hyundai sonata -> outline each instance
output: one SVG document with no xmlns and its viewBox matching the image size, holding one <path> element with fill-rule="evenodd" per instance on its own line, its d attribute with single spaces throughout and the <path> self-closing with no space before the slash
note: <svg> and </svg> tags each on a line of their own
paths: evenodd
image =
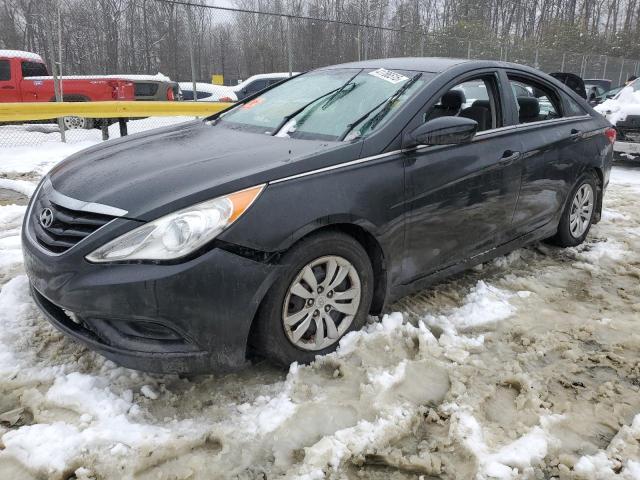
<svg viewBox="0 0 640 480">
<path fill-rule="evenodd" d="M 42 180 L 29 205 L 23 230 L 25 264 L 35 301 L 56 327 L 124 366 L 157 372 L 202 372 L 244 365 L 250 351 L 282 364 L 306 362 L 335 349 L 341 337 L 363 325 L 368 314 L 380 313 L 389 302 L 451 274 L 531 242 L 546 239 L 560 246 L 580 245 L 601 214 L 603 194 L 608 183 L 615 130 L 578 95 L 553 78 L 531 68 L 509 63 L 431 58 L 404 58 L 358 62 L 317 69 L 267 89 L 212 117 L 104 143 L 76 154 L 59 164 Z"/>
</svg>

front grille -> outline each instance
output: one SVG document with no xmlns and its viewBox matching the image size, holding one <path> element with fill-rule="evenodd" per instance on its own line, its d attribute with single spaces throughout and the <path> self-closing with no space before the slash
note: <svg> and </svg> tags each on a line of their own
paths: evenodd
<svg viewBox="0 0 640 480">
<path fill-rule="evenodd" d="M 54 253 L 63 253 L 94 232 L 101 227 L 117 217 L 85 211 L 73 210 L 59 205 L 52 201 L 44 193 L 37 199 L 32 211 L 31 222 L 35 238 L 42 247 Z M 53 221 L 50 226 L 44 227 L 40 219 L 41 213 L 47 208 L 51 210 L 53 217 Z"/>
</svg>

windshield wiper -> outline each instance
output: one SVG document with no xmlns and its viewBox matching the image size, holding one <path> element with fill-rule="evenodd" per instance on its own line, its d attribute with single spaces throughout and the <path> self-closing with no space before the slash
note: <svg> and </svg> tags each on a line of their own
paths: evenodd
<svg viewBox="0 0 640 480">
<path fill-rule="evenodd" d="M 343 141 L 350 132 L 358 125 L 367 118 L 380 107 L 384 107 L 368 122 L 369 126 L 373 127 L 390 111 L 393 104 L 399 97 L 407 91 L 409 87 L 415 83 L 422 75 L 422 73 L 418 73 L 411 78 L 388 98 L 379 103 L 347 126 L 346 130 L 342 134 L 339 140 Z"/>
<path fill-rule="evenodd" d="M 295 117 L 311 105 L 320 100 L 328 96 L 334 94 L 326 101 L 329 103 L 342 91 L 351 83 L 353 79 L 361 73 L 363 69 L 361 69 L 346 82 L 341 86 L 326 93 L 316 98 L 305 104 L 290 114 L 286 115 L 277 126 L 273 131 L 272 136 L 277 135 L 282 128 L 293 118 Z"/>
<path fill-rule="evenodd" d="M 363 70 L 364 69 L 361 69 L 346 82 L 329 98 L 325 101 L 322 107 L 322 110 L 325 110 L 340 94 Z"/>
</svg>

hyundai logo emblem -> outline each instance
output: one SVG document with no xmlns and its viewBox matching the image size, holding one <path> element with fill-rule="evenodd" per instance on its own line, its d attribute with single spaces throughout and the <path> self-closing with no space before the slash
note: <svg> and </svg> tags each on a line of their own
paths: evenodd
<svg viewBox="0 0 640 480">
<path fill-rule="evenodd" d="M 43 227 L 48 228 L 52 225 L 54 220 L 54 216 L 53 211 L 49 208 L 45 208 L 40 212 L 39 219 L 40 223 Z"/>
</svg>

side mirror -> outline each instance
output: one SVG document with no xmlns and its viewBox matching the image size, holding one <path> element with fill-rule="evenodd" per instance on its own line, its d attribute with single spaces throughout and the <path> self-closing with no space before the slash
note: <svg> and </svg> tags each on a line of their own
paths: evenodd
<svg viewBox="0 0 640 480">
<path fill-rule="evenodd" d="M 452 116 L 444 116 L 429 121 L 419 126 L 411 132 L 405 135 L 403 142 L 403 148 L 410 148 L 419 145 L 443 145 L 462 144 L 471 142 L 478 129 L 478 123 L 474 120 L 462 117 Z"/>
</svg>

